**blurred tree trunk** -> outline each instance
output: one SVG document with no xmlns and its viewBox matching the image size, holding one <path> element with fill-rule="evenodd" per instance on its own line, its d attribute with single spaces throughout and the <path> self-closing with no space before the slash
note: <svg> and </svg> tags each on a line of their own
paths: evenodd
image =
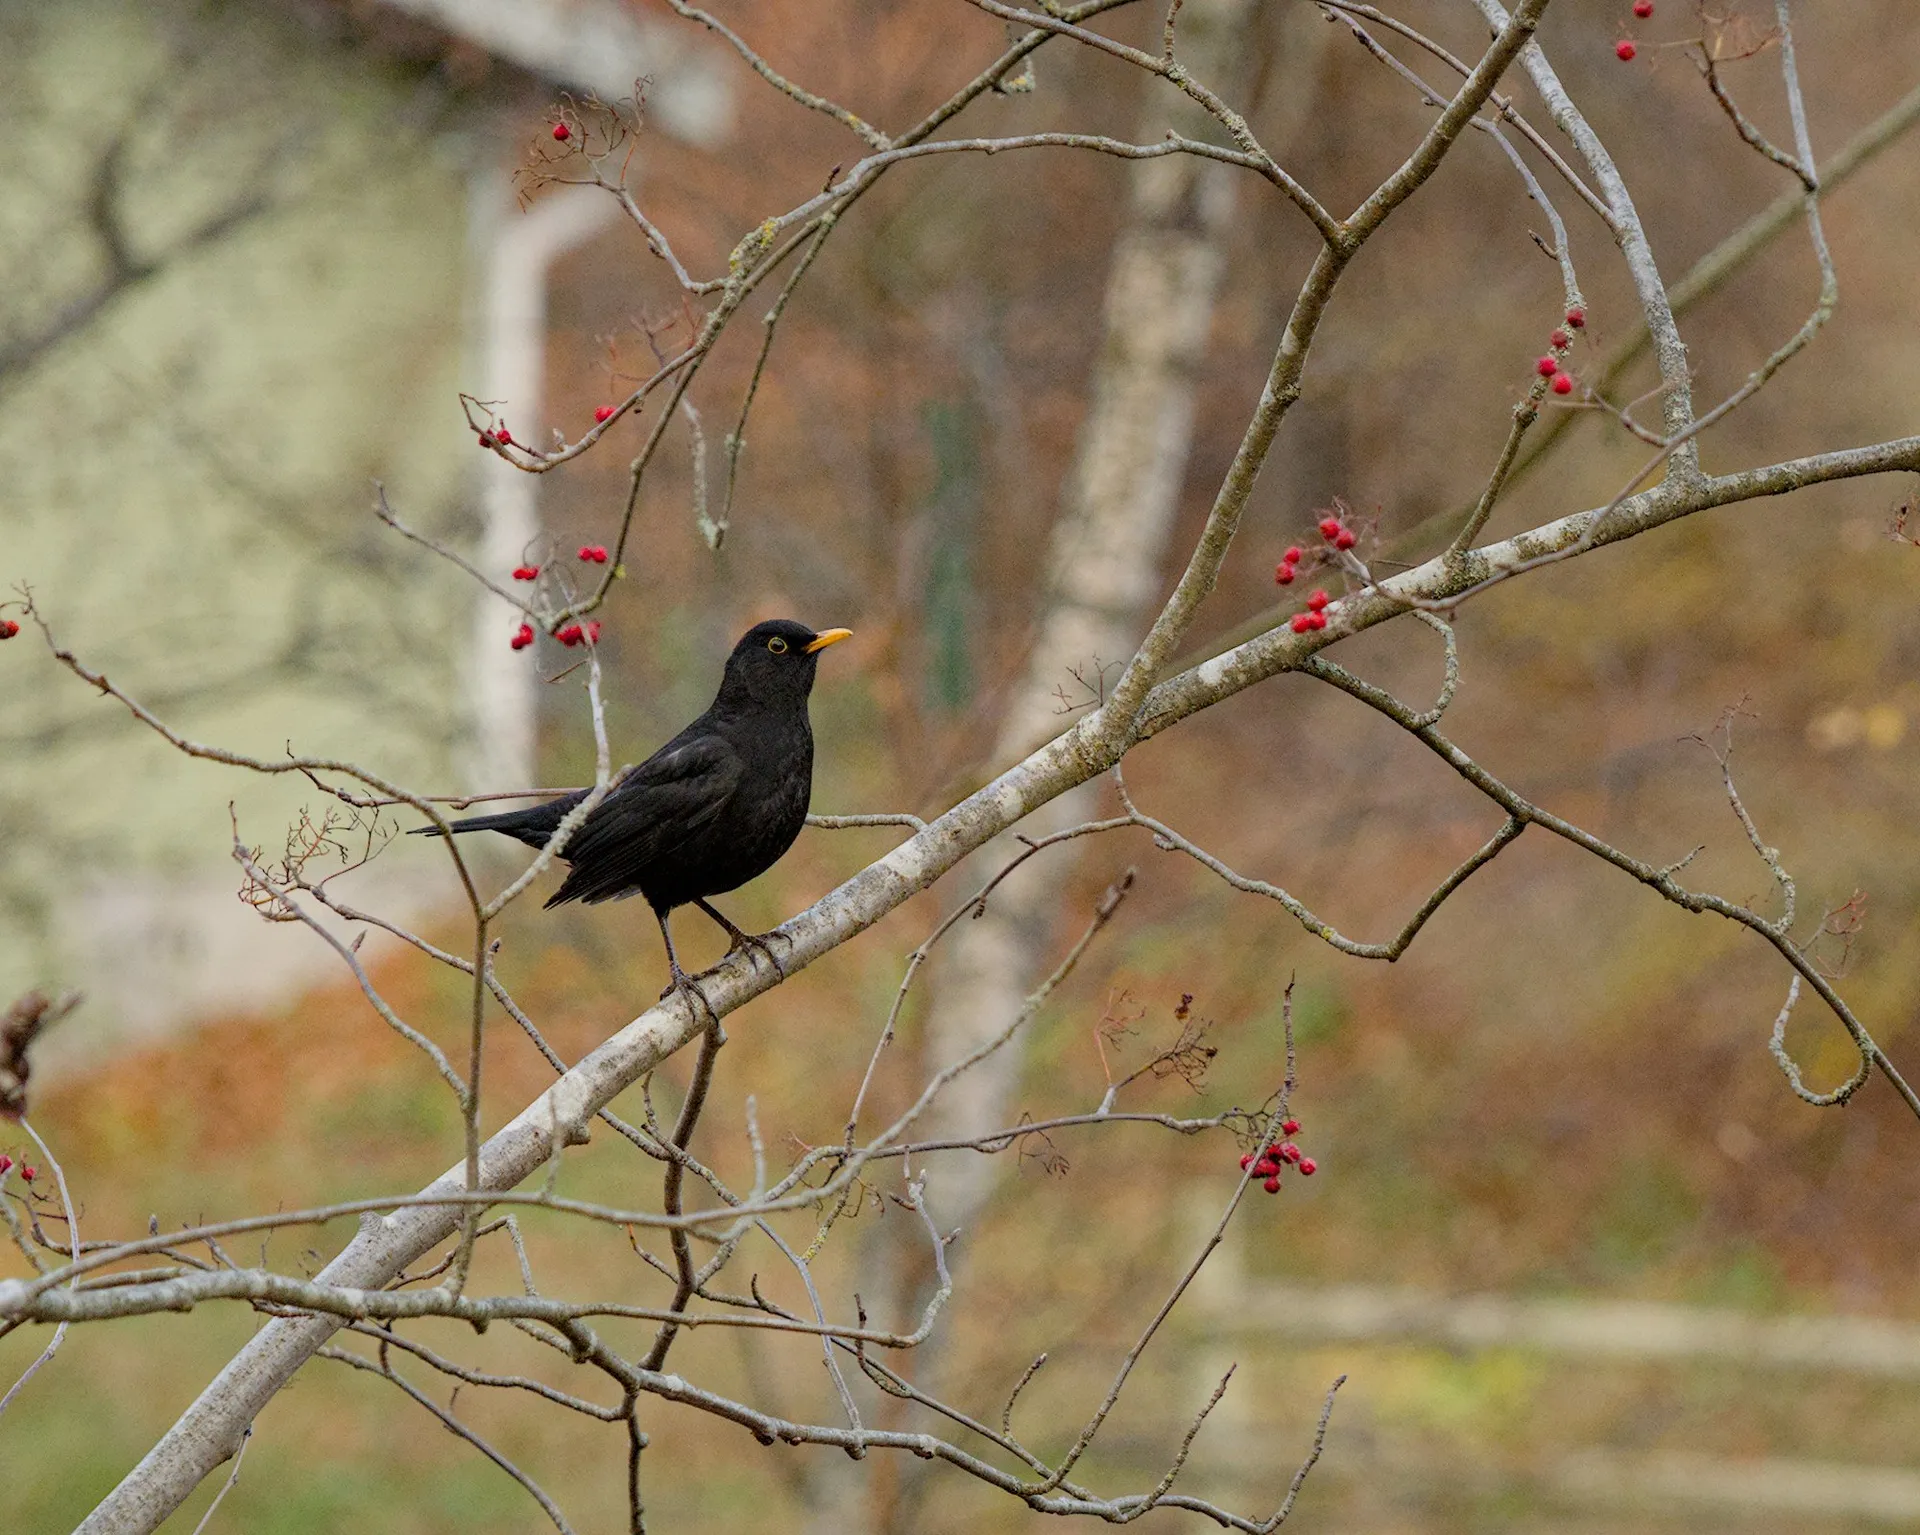
<svg viewBox="0 0 1920 1535">
<path fill-rule="evenodd" d="M 1075 675 L 1098 687 L 1097 667 L 1130 654 L 1168 578 L 1162 568 L 1192 445 L 1197 368 L 1207 342 L 1226 259 L 1240 172 L 1183 155 L 1139 162 L 1131 169 L 1129 211 L 1117 241 L 1105 295 L 1103 344 L 1091 385 L 1092 399 L 1051 543 L 1050 574 L 1026 668 L 1008 698 L 991 761 L 1011 760 L 1063 729 L 1062 694 L 1075 704 L 1093 702 Z M 982 917 L 960 924 L 944 943 L 925 1035 L 931 1065 L 955 1061 L 1006 1026 L 1037 979 L 1049 950 L 1061 883 L 1069 877 L 1078 843 L 1036 858 L 997 889 Z M 1193 74 L 1230 101 L 1243 100 L 1251 79 L 1258 8 L 1248 0 L 1192 0 L 1179 12 L 1178 54 Z M 1017 1042 L 954 1083 L 937 1107 L 928 1135 L 980 1133 L 1006 1123 L 1022 1063 Z M 1278 144 L 1306 112 L 1327 27 L 1303 9 L 1281 23 L 1266 96 L 1287 109 Z M 969 1225 L 999 1173 L 999 1161 L 981 1156 L 932 1194 L 942 1226 Z M 1150 142 L 1166 131 L 1218 139 L 1218 125 L 1192 103 L 1161 88 L 1152 90 L 1138 137 Z M 1097 785 L 1089 784 L 1058 799 L 1023 829 L 1037 837 L 1096 815 Z M 1011 839 L 976 854 L 975 870 L 983 878 L 1020 850 Z"/>
<path fill-rule="evenodd" d="M 1165 580 L 1162 565 L 1191 451 L 1198 367 L 1210 333 L 1234 216 L 1238 171 L 1191 156 L 1136 162 L 1129 174 L 1129 207 L 1117 239 L 1105 293 L 1103 342 L 1090 384 L 1091 403 L 1051 540 L 1048 584 L 1036 616 L 1034 645 L 1005 705 L 990 762 L 1013 761 L 1063 728 L 1061 696 L 1091 703 L 1074 674 L 1098 687 L 1097 667 L 1129 656 Z M 1041 856 L 998 887 L 983 917 L 960 924 L 944 942 L 924 1038 L 929 1069 L 962 1058 L 1012 1019 L 1045 964 L 1059 906 L 1057 891 L 1071 873 L 1077 843 Z M 1251 81 L 1258 10 L 1251 0 L 1189 0 L 1179 13 L 1177 53 L 1194 75 L 1230 102 L 1242 101 Z M 924 1126 L 926 1136 L 976 1135 L 1007 1123 L 1023 1062 L 1018 1040 L 950 1086 Z M 1306 109 L 1327 27 L 1303 11 L 1282 23 L 1270 95 L 1289 110 L 1279 146 Z M 1002 1160 L 983 1156 L 959 1162 L 928 1195 L 941 1229 L 970 1228 L 1000 1173 Z M 1156 141 L 1167 130 L 1218 141 L 1218 123 L 1155 81 L 1142 115 L 1140 142 Z M 815 1535 L 861 1528 L 848 1503 L 862 1487 L 824 1459 L 812 1485 Z M 874 1525 L 900 1535 L 919 1526 L 923 1477 L 918 1466 L 901 1466 L 898 1491 Z M 1096 814 L 1096 784 L 1065 794 L 1021 826 L 1034 838 Z M 1006 838 L 981 851 L 956 889 L 968 891 L 1020 850 Z M 942 1370 L 931 1340 L 909 1365 L 922 1384 Z"/>
<path fill-rule="evenodd" d="M 1191 156 L 1137 162 L 1130 172 L 1130 204 L 1115 247 L 1104 299 L 1104 332 L 1074 463 L 1051 539 L 1048 584 L 1036 616 L 1034 646 L 1006 702 L 990 762 L 1013 760 L 1063 728 L 1062 695 L 1077 705 L 1096 701 L 1075 675 L 1097 689 L 1099 665 L 1128 656 L 1164 579 L 1161 568 L 1191 449 L 1197 367 L 1209 336 L 1234 212 L 1238 172 Z M 1076 850 L 1065 848 L 1037 859 L 998 887 L 984 915 L 955 928 L 938 959 L 924 1041 L 930 1066 L 957 1060 L 999 1031 L 1013 1017 L 1040 970 L 1058 910 L 1057 890 L 1072 868 Z M 1256 12 L 1251 0 L 1194 0 L 1180 12 L 1177 51 L 1193 73 L 1228 100 L 1244 99 Z M 1023 1063 L 1018 1041 L 955 1082 L 934 1109 L 928 1135 L 977 1134 L 1004 1124 Z M 932 1196 L 942 1227 L 969 1226 L 1000 1172 L 996 1158 L 963 1161 Z M 1138 137 L 1150 143 L 1171 127 L 1188 136 L 1218 139 L 1218 123 L 1153 81 Z M 1025 831 L 1035 838 L 1092 816 L 1099 790 L 1091 783 L 1058 799 Z M 973 870 L 980 880 L 1020 850 L 1010 838 L 976 854 Z"/>
</svg>

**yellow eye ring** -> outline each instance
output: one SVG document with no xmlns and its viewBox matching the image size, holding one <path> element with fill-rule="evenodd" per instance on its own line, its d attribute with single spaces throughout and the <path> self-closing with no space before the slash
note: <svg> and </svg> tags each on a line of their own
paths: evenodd
<svg viewBox="0 0 1920 1535">
<path fill-rule="evenodd" d="M 767 646 L 770 652 L 777 654 L 785 654 L 789 648 L 788 643 L 783 637 L 775 636 L 768 639 Z"/>
</svg>

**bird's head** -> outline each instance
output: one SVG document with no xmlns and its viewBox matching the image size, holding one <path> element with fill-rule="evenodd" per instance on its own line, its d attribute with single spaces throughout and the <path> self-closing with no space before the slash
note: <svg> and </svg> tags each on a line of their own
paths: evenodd
<svg viewBox="0 0 1920 1535">
<path fill-rule="evenodd" d="M 779 619 L 757 624 L 738 640 L 727 662 L 720 694 L 722 700 L 804 701 L 813 686 L 820 651 L 850 636 L 851 631 L 842 627 L 816 631 L 794 620 Z"/>
</svg>

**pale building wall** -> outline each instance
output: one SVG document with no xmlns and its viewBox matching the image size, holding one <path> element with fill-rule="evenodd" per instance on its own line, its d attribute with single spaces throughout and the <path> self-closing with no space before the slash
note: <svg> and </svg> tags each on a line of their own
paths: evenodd
<svg viewBox="0 0 1920 1535">
<path fill-rule="evenodd" d="M 466 154 L 407 77 L 334 49 L 299 28 L 228 6 L 215 25 L 169 50 L 168 13 L 125 3 L 0 8 L 7 48 L 0 64 L 0 261 L 10 273 L 0 323 L 16 334 L 94 282 L 103 261 L 83 222 L 88 174 L 107 138 L 134 114 L 123 206 L 139 253 L 163 247 L 224 202 L 272 144 L 289 145 L 270 181 L 271 210 L 167 267 L 30 367 L 0 381 L 0 590 L 28 580 L 62 640 L 196 738 L 270 756 L 286 750 L 346 756 L 428 789 L 458 789 L 457 768 L 473 759 L 462 676 L 473 626 L 472 588 L 443 565 L 378 527 L 368 512 L 375 477 L 408 521 L 465 540 L 479 531 L 471 481 L 477 455 L 455 404 L 471 356 L 464 325 L 469 262 Z M 275 852 L 301 805 L 323 803 L 310 786 L 187 761 L 53 663 L 31 630 L 0 648 L 0 998 L 32 985 L 85 988 L 91 1001 L 50 1043 L 53 1057 L 220 1008 L 264 1003 L 335 962 L 302 930 L 267 926 L 235 900 L 228 802 L 246 838 Z M 381 864 L 426 873 L 407 843 Z"/>
</svg>

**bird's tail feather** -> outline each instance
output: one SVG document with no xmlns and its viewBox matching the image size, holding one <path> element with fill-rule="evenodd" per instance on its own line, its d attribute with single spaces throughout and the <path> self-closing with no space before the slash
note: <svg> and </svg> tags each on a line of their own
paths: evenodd
<svg viewBox="0 0 1920 1535">
<path fill-rule="evenodd" d="M 500 830 L 512 832 L 520 823 L 526 811 L 515 811 L 468 818 L 451 822 L 449 829 L 455 833 L 485 830 Z M 430 824 L 411 829 L 408 835 L 423 835 L 436 834 L 440 828 Z"/>
<path fill-rule="evenodd" d="M 450 830 L 456 834 L 474 831 L 498 831 L 534 848 L 544 847 L 567 813 L 584 798 L 587 791 L 583 790 L 523 809 L 462 819 L 451 823 Z M 412 829 L 410 835 L 438 833 L 439 827 L 429 825 Z"/>
</svg>

